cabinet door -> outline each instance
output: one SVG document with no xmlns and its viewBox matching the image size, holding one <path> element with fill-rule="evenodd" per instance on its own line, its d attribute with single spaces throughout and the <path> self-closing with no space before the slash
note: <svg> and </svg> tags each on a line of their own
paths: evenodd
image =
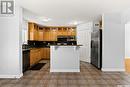
<svg viewBox="0 0 130 87">
<path fill-rule="evenodd" d="M 50 32 L 50 41 L 57 41 L 57 30 L 55 29 L 51 29 Z"/>
<path fill-rule="evenodd" d="M 32 52 L 30 50 L 30 67 L 33 63 L 33 57 L 34 57 Z"/>
<path fill-rule="evenodd" d="M 46 41 L 46 30 L 47 29 L 43 28 L 43 41 Z"/>
<path fill-rule="evenodd" d="M 47 57 L 46 55 L 47 59 L 50 59 L 50 48 L 46 48 L 46 53 Z"/>
<path fill-rule="evenodd" d="M 29 39 L 29 40 L 33 40 L 37 41 L 38 39 L 38 26 L 37 25 L 33 23 L 29 23 L 28 26 L 29 30 L 28 33 L 29 37 L 28 35 Z"/>
<path fill-rule="evenodd" d="M 44 60 L 49 59 L 50 59 L 50 48 L 42 48 L 42 59 L 46 59 Z"/>
<path fill-rule="evenodd" d="M 72 35 L 72 31 L 70 27 L 67 32 L 67 35 L 70 36 Z"/>
<path fill-rule="evenodd" d="M 42 58 L 45 59 L 47 58 L 47 53 L 46 48 L 44 48 L 42 49 L 43 53 Z"/>
<path fill-rule="evenodd" d="M 28 36 L 29 40 L 35 40 L 35 39 L 34 36 L 35 38 L 35 33 L 34 24 L 32 23 L 28 23 Z"/>
<path fill-rule="evenodd" d="M 38 54 L 37 61 L 38 63 L 41 59 L 41 49 L 38 49 L 37 54 Z"/>
<path fill-rule="evenodd" d="M 30 53 L 30 65 L 31 67 L 34 63 L 35 64 L 36 55 L 35 54 L 35 50 L 31 50 Z"/>
<path fill-rule="evenodd" d="M 50 30 L 49 29 L 45 29 L 44 32 L 43 38 L 44 36 L 44 41 L 50 41 Z"/>
<path fill-rule="evenodd" d="M 43 54 L 43 48 L 41 48 L 40 51 L 41 58 L 42 60 L 44 55 Z"/>
<path fill-rule="evenodd" d="M 71 35 L 74 36 L 76 36 L 76 29 L 72 29 Z"/>
<path fill-rule="evenodd" d="M 67 28 L 63 28 L 62 33 L 63 36 L 67 36 L 68 34 L 68 29 Z"/>
<path fill-rule="evenodd" d="M 59 36 L 63 35 L 63 31 L 62 28 L 59 28 L 58 30 L 58 34 Z"/>
<path fill-rule="evenodd" d="M 38 33 L 38 39 L 39 41 L 43 41 L 43 30 L 39 30 Z"/>
<path fill-rule="evenodd" d="M 34 32 L 35 37 L 35 41 L 38 41 L 38 27 L 35 23 L 35 28 L 34 26 L 35 30 L 35 34 Z"/>
</svg>

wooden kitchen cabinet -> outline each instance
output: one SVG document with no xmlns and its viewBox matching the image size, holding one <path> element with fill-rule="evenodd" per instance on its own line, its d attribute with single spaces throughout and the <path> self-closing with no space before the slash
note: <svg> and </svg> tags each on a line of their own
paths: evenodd
<svg viewBox="0 0 130 87">
<path fill-rule="evenodd" d="M 43 57 L 40 57 L 44 60 L 49 60 L 50 58 L 50 48 L 42 48 L 42 49 L 41 53 L 42 51 L 41 56 Z"/>
<path fill-rule="evenodd" d="M 33 49 L 31 49 L 30 52 L 30 66 L 31 66 L 37 63 L 41 60 L 41 49 L 37 48 Z"/>
<path fill-rule="evenodd" d="M 58 34 L 56 35 L 61 36 L 63 35 L 63 29 L 62 28 L 58 28 Z"/>
<path fill-rule="evenodd" d="M 43 33 L 44 31 L 43 36 L 43 41 L 50 41 L 50 29 L 46 28 L 47 29 L 44 29 Z"/>
<path fill-rule="evenodd" d="M 68 28 L 63 28 L 62 32 L 62 36 L 68 36 Z"/>
<path fill-rule="evenodd" d="M 49 59 L 50 59 L 50 48 L 46 48 L 46 58 Z"/>
<path fill-rule="evenodd" d="M 41 58 L 44 59 L 46 58 L 46 52 L 45 48 L 41 48 Z"/>
<path fill-rule="evenodd" d="M 27 39 L 34 41 L 34 40 L 38 40 L 38 29 L 39 27 L 34 23 L 30 23 L 29 21 L 28 26 L 28 36 L 29 38 Z"/>
<path fill-rule="evenodd" d="M 76 28 L 67 28 L 63 27 L 65 28 L 59 28 L 58 30 L 58 34 L 56 35 L 61 36 L 76 36 Z"/>
<path fill-rule="evenodd" d="M 43 41 L 43 36 L 44 32 L 43 29 L 40 28 L 38 31 L 38 41 Z"/>
<path fill-rule="evenodd" d="M 76 36 L 76 27 L 42 27 L 37 25 L 37 24 L 29 22 L 29 26 L 28 24 L 29 30 L 29 35 L 28 33 L 29 37 L 28 35 L 29 39 L 29 40 L 34 41 L 57 41 L 57 36 Z"/>
<path fill-rule="evenodd" d="M 43 30 L 43 41 L 57 41 L 57 29 L 56 29 L 47 28 Z"/>
<path fill-rule="evenodd" d="M 68 31 L 68 36 L 76 36 L 76 29 L 72 28 L 69 28 Z"/>
<path fill-rule="evenodd" d="M 76 29 L 72 29 L 71 35 L 74 36 L 76 36 Z"/>
<path fill-rule="evenodd" d="M 43 28 L 43 41 L 46 41 L 46 28 Z"/>
<path fill-rule="evenodd" d="M 57 29 L 50 29 L 50 41 L 57 41 Z"/>
<path fill-rule="evenodd" d="M 35 35 L 34 24 L 32 23 L 28 23 L 28 36 L 29 40 L 34 40 L 34 35 L 35 37 L 34 33 Z"/>
</svg>

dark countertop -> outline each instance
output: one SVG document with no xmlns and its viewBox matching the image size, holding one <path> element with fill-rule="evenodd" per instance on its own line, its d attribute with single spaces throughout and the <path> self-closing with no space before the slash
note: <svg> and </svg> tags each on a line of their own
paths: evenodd
<svg viewBox="0 0 130 87">
<path fill-rule="evenodd" d="M 25 48 L 21 50 L 23 51 L 28 51 L 34 49 L 45 48 L 51 48 L 48 46 L 46 47 L 35 47 Z"/>
<path fill-rule="evenodd" d="M 52 46 L 84 46 L 82 45 L 49 45 Z"/>
<path fill-rule="evenodd" d="M 44 48 L 50 48 L 50 46 L 84 46 L 82 45 L 48 45 L 44 47 L 35 47 L 25 48 L 21 50 L 24 51 L 29 51 L 33 49 Z"/>
</svg>

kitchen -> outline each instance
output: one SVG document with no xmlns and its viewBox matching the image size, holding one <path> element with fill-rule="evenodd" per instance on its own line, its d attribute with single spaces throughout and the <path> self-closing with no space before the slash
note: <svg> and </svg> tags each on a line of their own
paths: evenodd
<svg viewBox="0 0 130 87">
<path fill-rule="evenodd" d="M 77 41 L 76 26 L 43 26 L 39 24 L 31 22 L 28 22 L 28 37 L 27 44 L 24 44 L 23 47 L 23 53 L 25 53 L 25 55 L 28 51 L 28 56 L 25 56 L 25 58 L 23 58 L 23 72 L 36 65 L 42 60 L 50 60 L 51 51 L 50 48 L 52 46 L 62 46 L 67 47 L 74 46 L 78 47 L 83 45 L 77 45 Z M 79 66 L 77 67 L 79 67 L 80 60 L 78 58 L 78 64 L 74 64 Z M 60 58 L 60 59 L 64 60 L 65 59 Z M 59 64 L 60 65 L 63 63 Z"/>
</svg>

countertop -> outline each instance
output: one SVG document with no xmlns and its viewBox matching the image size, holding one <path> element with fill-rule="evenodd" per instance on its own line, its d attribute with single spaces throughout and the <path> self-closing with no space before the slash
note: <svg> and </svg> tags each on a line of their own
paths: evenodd
<svg viewBox="0 0 130 87">
<path fill-rule="evenodd" d="M 82 45 L 47 45 L 47 47 L 31 47 L 26 49 L 22 49 L 22 51 L 28 51 L 34 49 L 43 48 L 47 48 L 51 46 L 84 46 Z"/>
<path fill-rule="evenodd" d="M 32 47 L 28 48 L 23 48 L 22 51 L 27 51 L 35 49 L 44 48 L 50 48 L 48 47 Z"/>
<path fill-rule="evenodd" d="M 49 45 L 52 46 L 84 46 L 82 45 Z"/>
</svg>

